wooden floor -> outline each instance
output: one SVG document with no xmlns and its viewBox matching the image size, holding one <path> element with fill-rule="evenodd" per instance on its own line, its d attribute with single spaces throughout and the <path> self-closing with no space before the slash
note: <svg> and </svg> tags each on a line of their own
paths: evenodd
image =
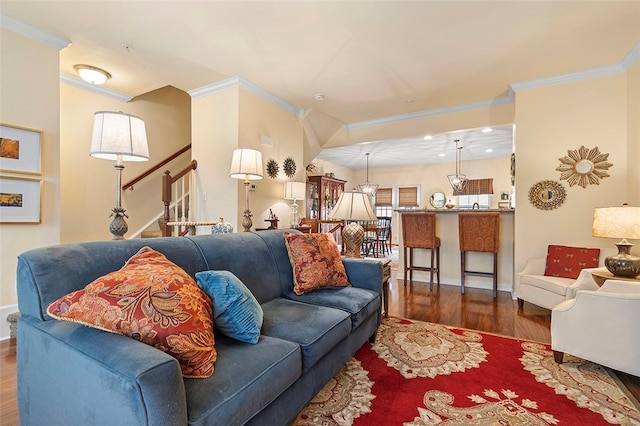
<svg viewBox="0 0 640 426">
<path fill-rule="evenodd" d="M 491 290 L 467 288 L 465 295 L 461 295 L 459 286 L 442 285 L 438 287 L 434 284 L 434 290 L 430 292 L 428 283 L 414 282 L 404 286 L 401 280 L 395 280 L 396 271 L 392 271 L 392 281 L 389 300 L 389 315 L 481 331 L 546 343 L 550 343 L 550 311 L 527 303 L 522 310 L 518 310 L 516 302 L 512 300 L 510 292 L 498 292 L 498 299 L 492 299 Z M 18 425 L 15 364 L 16 363 L 15 344 L 10 341 L 2 341 L 0 345 L 0 425 L 5 426 Z M 640 378 L 622 373 L 617 373 L 622 382 L 627 386 L 636 399 L 640 400 Z"/>
</svg>

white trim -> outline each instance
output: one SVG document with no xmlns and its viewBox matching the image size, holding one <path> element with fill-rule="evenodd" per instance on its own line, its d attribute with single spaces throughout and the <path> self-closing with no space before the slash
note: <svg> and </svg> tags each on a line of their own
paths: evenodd
<svg viewBox="0 0 640 426">
<path fill-rule="evenodd" d="M 10 328 L 9 323 L 7 320 L 7 316 L 15 312 L 18 312 L 18 304 L 12 305 L 0 306 L 0 341 L 10 339 Z"/>
<path fill-rule="evenodd" d="M 626 72 L 624 68 L 620 63 L 616 65 L 606 66 L 577 72 L 573 73 L 565 74 L 510 84 L 510 88 L 515 92 L 523 90 L 533 89 L 545 87 L 589 79 L 605 77 Z"/>
<path fill-rule="evenodd" d="M 251 82 L 239 76 L 235 76 L 230 78 L 198 88 L 187 92 L 193 99 L 195 99 L 224 91 L 233 88 L 238 87 L 250 92 L 293 114 L 299 117 L 303 116 L 305 112 L 305 109 L 297 107 L 284 101 L 276 96 L 270 93 Z"/>
<path fill-rule="evenodd" d="M 627 56 L 623 60 L 621 64 L 625 71 L 629 71 L 636 63 L 640 62 L 640 40 L 631 50 Z"/>
<path fill-rule="evenodd" d="M 61 50 L 72 44 L 72 42 L 66 39 L 55 36 L 3 15 L 0 15 L 0 28 L 2 28 L 43 43 L 53 47 L 59 50 Z"/>
<path fill-rule="evenodd" d="M 79 78 L 73 77 L 63 73 L 60 73 L 60 79 L 61 83 L 65 83 L 97 94 L 112 98 L 125 103 L 130 101 L 132 97 L 123 93 L 119 92 L 99 86 L 90 84 Z"/>
</svg>

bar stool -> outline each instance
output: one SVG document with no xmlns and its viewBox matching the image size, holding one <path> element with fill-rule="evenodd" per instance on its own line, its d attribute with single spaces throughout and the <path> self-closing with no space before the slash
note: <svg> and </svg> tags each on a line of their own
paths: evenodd
<svg viewBox="0 0 640 426">
<path fill-rule="evenodd" d="M 498 258 L 500 213 L 495 212 L 464 212 L 458 214 L 459 230 L 459 241 L 461 256 L 461 293 L 464 294 L 465 290 L 465 276 L 469 275 L 489 277 L 493 277 L 493 298 L 497 297 Z M 493 253 L 493 272 L 486 272 L 470 271 L 466 270 L 466 255 L 468 251 L 479 252 L 488 252 Z"/>
<path fill-rule="evenodd" d="M 404 212 L 401 214 L 402 228 L 402 235 L 404 251 L 404 284 L 406 287 L 407 279 L 407 271 L 409 271 L 410 279 L 412 282 L 414 270 L 430 272 L 430 289 L 432 289 L 434 272 L 436 273 L 438 286 L 440 283 L 440 247 L 441 241 L 436 235 L 436 217 L 435 213 L 425 212 Z M 429 267 L 417 266 L 413 265 L 413 249 L 431 249 L 431 262 Z M 407 256 L 407 248 L 409 251 L 409 256 Z M 434 252 L 435 254 L 435 264 L 434 261 Z"/>
</svg>

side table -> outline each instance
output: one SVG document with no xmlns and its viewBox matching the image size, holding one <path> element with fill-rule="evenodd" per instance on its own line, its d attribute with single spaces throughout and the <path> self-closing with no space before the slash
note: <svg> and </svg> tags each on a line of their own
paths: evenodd
<svg viewBox="0 0 640 426">
<path fill-rule="evenodd" d="M 633 278 L 617 277 L 607 270 L 601 271 L 595 271 L 591 272 L 592 277 L 595 283 L 600 287 L 609 279 L 612 279 L 640 283 L 640 277 Z"/>
<path fill-rule="evenodd" d="M 365 257 L 365 259 L 369 259 L 378 261 L 382 263 L 383 270 L 382 279 L 382 289 L 383 307 L 382 316 L 386 318 L 388 315 L 388 309 L 389 289 L 391 278 L 391 259 L 385 258 L 381 258 Z"/>
</svg>

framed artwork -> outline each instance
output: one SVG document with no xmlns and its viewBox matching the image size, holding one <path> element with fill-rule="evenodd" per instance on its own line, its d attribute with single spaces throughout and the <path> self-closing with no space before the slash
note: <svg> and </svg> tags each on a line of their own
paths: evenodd
<svg viewBox="0 0 640 426">
<path fill-rule="evenodd" d="M 42 132 L 35 130 L 17 127 L 4 124 L 0 124 L 0 171 L 40 175 L 42 174 L 41 163 L 42 152 L 41 150 Z"/>
<path fill-rule="evenodd" d="M 42 182 L 43 180 L 1 176 L 0 179 L 0 223 L 41 223 L 41 218 Z"/>
</svg>

